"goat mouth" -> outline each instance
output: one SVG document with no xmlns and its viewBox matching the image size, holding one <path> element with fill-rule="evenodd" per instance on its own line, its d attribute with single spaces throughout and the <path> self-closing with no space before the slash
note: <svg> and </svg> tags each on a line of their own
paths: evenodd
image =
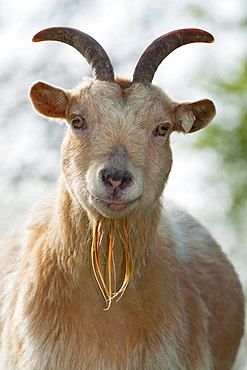
<svg viewBox="0 0 247 370">
<path fill-rule="evenodd" d="M 139 198 L 132 200 L 133 201 L 120 202 L 105 200 L 92 195 L 93 201 L 93 202 L 96 206 L 100 210 L 104 212 L 111 211 L 109 212 L 120 213 L 126 211 L 128 208 L 128 211 L 132 210 L 132 206 L 137 202 Z"/>
<path fill-rule="evenodd" d="M 133 201 L 128 202 L 124 202 L 106 201 L 99 198 L 96 198 L 97 203 L 99 203 L 108 209 L 112 211 L 119 212 L 120 212 L 126 209 L 127 207 L 135 202 L 135 200 Z"/>
<path fill-rule="evenodd" d="M 108 209 L 112 211 L 116 211 L 116 212 L 125 210 L 128 204 L 129 203 L 107 203 L 106 205 Z"/>
</svg>

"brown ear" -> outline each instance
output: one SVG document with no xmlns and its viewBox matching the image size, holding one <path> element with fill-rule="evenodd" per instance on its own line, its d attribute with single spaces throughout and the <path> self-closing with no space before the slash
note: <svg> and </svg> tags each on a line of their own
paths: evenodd
<svg viewBox="0 0 247 370">
<path fill-rule="evenodd" d="M 30 92 L 30 98 L 35 109 L 42 115 L 48 117 L 65 119 L 66 115 L 66 111 L 68 100 L 69 94 L 63 90 L 47 84 L 42 82 L 38 82 L 31 87 Z"/>
<path fill-rule="evenodd" d="M 205 127 L 209 124 L 216 114 L 216 110 L 214 104 L 211 100 L 206 99 L 191 103 L 183 103 L 177 106 L 175 110 L 175 130 L 180 131 L 187 133 L 191 133 L 199 130 Z"/>
</svg>

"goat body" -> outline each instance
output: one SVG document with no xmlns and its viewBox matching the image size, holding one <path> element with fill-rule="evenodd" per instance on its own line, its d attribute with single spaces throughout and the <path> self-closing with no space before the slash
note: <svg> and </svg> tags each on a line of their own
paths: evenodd
<svg viewBox="0 0 247 370">
<path fill-rule="evenodd" d="M 243 332 L 244 309 L 242 289 L 234 269 L 210 234 L 191 216 L 173 207 L 162 206 L 161 196 L 172 166 L 172 155 L 168 139 L 173 131 L 193 132 L 207 125 L 216 113 L 212 101 L 204 100 L 193 103 L 177 103 L 172 101 L 159 88 L 148 83 L 96 78 L 86 79 L 75 89 L 67 91 L 39 82 L 32 87 L 30 94 L 34 107 L 44 116 L 66 119 L 68 128 L 62 147 L 62 172 L 56 192 L 46 201 L 37 206 L 25 228 L 6 237 L 1 243 L 1 342 L 0 363 L 1 369 L 57 369 L 61 370 L 74 369 L 153 369 L 224 370 L 232 368 Z"/>
</svg>

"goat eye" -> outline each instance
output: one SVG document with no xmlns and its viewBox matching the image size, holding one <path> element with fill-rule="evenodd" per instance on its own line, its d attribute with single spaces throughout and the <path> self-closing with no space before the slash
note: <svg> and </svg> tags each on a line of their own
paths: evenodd
<svg viewBox="0 0 247 370">
<path fill-rule="evenodd" d="M 85 120 L 80 116 L 73 116 L 71 119 L 71 123 L 74 128 L 82 128 L 85 124 Z"/>
<path fill-rule="evenodd" d="M 166 134 L 168 131 L 170 127 L 169 123 L 165 123 L 161 124 L 157 127 L 156 132 L 157 135 L 166 135 Z"/>
</svg>

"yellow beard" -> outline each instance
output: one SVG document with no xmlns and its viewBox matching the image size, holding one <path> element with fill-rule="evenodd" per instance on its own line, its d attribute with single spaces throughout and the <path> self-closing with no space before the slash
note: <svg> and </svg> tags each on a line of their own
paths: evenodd
<svg viewBox="0 0 247 370">
<path fill-rule="evenodd" d="M 94 274 L 96 281 L 105 300 L 107 304 L 105 311 L 109 309 L 114 298 L 118 297 L 119 300 L 127 288 L 131 275 L 131 262 L 129 246 L 129 234 L 128 229 L 124 222 L 121 225 L 119 232 L 120 237 L 122 241 L 124 255 L 125 265 L 125 270 L 124 277 L 119 289 L 117 289 L 117 282 L 114 259 L 115 231 L 115 220 L 109 220 L 107 229 L 109 238 L 109 242 L 107 260 L 106 273 L 104 274 L 102 270 L 102 265 L 100 256 L 102 240 L 104 232 L 101 220 L 100 222 L 98 220 L 93 229 L 93 236 L 91 250 L 91 260 Z"/>
</svg>

